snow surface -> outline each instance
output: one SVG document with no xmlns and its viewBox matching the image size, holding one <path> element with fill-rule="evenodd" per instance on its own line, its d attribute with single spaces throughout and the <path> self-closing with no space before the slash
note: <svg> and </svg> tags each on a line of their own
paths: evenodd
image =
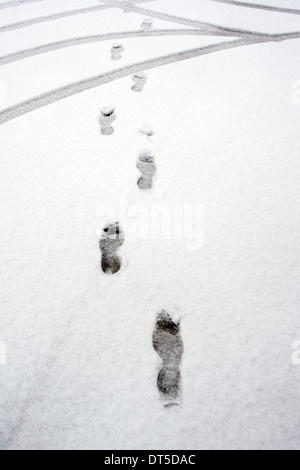
<svg viewBox="0 0 300 470">
<path fill-rule="evenodd" d="M 271 0 L 273 1 L 267 0 L 258 0 L 260 1 L 254 0 L 238 0 L 241 2 L 246 3 L 250 3 L 263 5 L 267 5 L 275 6 L 283 8 L 292 8 L 299 9 L 299 0 Z"/>
<path fill-rule="evenodd" d="M 2 10 L 0 20 L 0 26 L 21 21 L 24 21 L 32 18 L 41 17 L 61 12 L 66 11 L 88 7 L 96 6 L 100 4 L 95 0 L 64 0 L 63 2 L 55 0 L 41 0 L 43 1 L 26 4 L 20 6 L 12 12 L 12 8 L 7 8 Z"/>
<path fill-rule="evenodd" d="M 293 84 L 299 80 L 299 38 L 289 41 L 257 44 L 220 52 L 150 70 L 143 93 L 132 93 L 130 76 L 68 98 L 0 125 L 1 179 L 0 197 L 1 243 L 0 257 L 1 289 L 0 341 L 6 342 L 7 365 L 0 365 L 1 395 L 0 449 L 300 449 L 300 367 L 292 364 L 292 343 L 300 338 L 299 308 L 300 170 L 299 106 L 293 98 Z M 71 82 L 146 59 L 218 42 L 225 38 L 171 36 L 121 40 L 125 47 L 122 61 L 110 63 L 110 48 L 113 41 L 71 47 L 0 66 L 0 82 L 6 94 L 2 109 Z M 115 277 L 101 272 L 99 242 L 106 221 L 116 221 L 119 202 L 125 204 L 138 228 L 150 207 L 185 205 L 205 207 L 205 244 L 200 250 L 187 250 L 187 240 L 137 239 L 128 235 L 122 248 L 123 267 Z M 144 16 L 114 8 L 1 33 L 0 56 L 64 38 L 139 28 Z M 161 363 L 151 344 L 156 314 L 163 309 L 180 319 L 184 353 L 181 369 L 183 390 L 182 405 L 176 409 L 164 409 L 155 384 Z M 230 16 L 215 18 L 215 11 L 224 11 L 225 5 L 209 2 L 159 0 L 142 6 L 187 18 L 256 30 L 272 25 L 272 32 L 300 31 L 300 17 L 249 9 L 243 17 L 239 7 L 227 6 Z M 33 16 L 52 14 L 72 4 L 77 8 L 91 6 L 92 1 L 63 2 L 46 0 L 0 11 L 2 25 L 24 20 L 28 7 Z M 136 166 L 140 152 L 149 146 L 156 156 L 157 174 L 152 191 L 144 193 L 136 187 L 140 174 Z M 115 134 L 101 137 L 98 120 L 101 107 L 116 104 Z M 154 19 L 155 28 L 185 28 L 179 25 Z M 155 130 L 151 141 L 138 131 L 145 125 Z M 274 5 L 296 7 L 296 2 L 274 0 Z"/>
<path fill-rule="evenodd" d="M 172 0 L 159 0 L 159 2 L 154 1 L 142 6 L 156 11 L 173 14 L 178 16 L 192 18 L 198 20 L 231 27 L 269 33 L 279 33 L 291 31 L 298 31 L 300 19 L 297 15 L 286 14 L 266 11 L 259 11 L 252 9 L 238 7 L 226 4 L 212 2 L 211 0 L 186 0 L 181 2 Z M 300 8 L 300 1 L 297 6 Z M 282 6 L 286 6 L 284 1 Z"/>
</svg>

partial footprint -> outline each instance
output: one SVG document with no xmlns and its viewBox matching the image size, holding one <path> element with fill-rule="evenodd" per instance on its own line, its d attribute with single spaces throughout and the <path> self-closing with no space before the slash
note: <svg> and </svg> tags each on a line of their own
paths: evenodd
<svg viewBox="0 0 300 470">
<path fill-rule="evenodd" d="M 144 31 L 150 31 L 153 27 L 153 20 L 149 18 L 145 18 L 142 23 L 141 26 Z"/>
<path fill-rule="evenodd" d="M 147 81 L 147 77 L 146 74 L 142 73 L 138 73 L 132 76 L 132 78 L 135 84 L 132 86 L 132 90 L 135 92 L 142 92 Z"/>
<path fill-rule="evenodd" d="M 102 236 L 100 242 L 100 248 L 102 255 L 102 269 L 104 273 L 109 274 L 116 274 L 121 269 L 122 263 L 122 258 L 118 255 L 118 251 L 124 243 L 125 239 L 124 233 L 120 228 L 118 221 L 117 223 L 109 225 L 104 228 Z"/>
<path fill-rule="evenodd" d="M 142 175 L 137 184 L 141 190 L 150 190 L 153 186 L 153 180 L 157 170 L 155 162 L 155 157 L 149 152 L 143 152 L 140 156 L 137 165 L 138 170 L 142 173 Z"/>
<path fill-rule="evenodd" d="M 166 311 L 162 311 L 157 318 L 156 324 L 153 335 L 153 346 L 158 355 L 162 358 L 163 364 L 158 376 L 157 387 L 166 406 L 178 405 L 181 391 L 181 382 L 180 365 L 184 349 L 183 343 L 180 332 L 180 322 L 175 323 Z"/>
<path fill-rule="evenodd" d="M 100 114 L 99 121 L 101 129 L 101 133 L 104 135 L 110 135 L 114 133 L 114 128 L 113 130 L 112 124 L 116 119 L 115 107 L 114 106 L 110 106 L 102 109 Z"/>
<path fill-rule="evenodd" d="M 154 131 L 152 127 L 148 125 L 144 124 L 138 129 L 139 133 L 149 138 L 153 137 L 154 133 Z"/>
<path fill-rule="evenodd" d="M 120 60 L 122 57 L 122 55 L 120 55 L 124 52 L 125 48 L 121 45 L 123 44 L 116 43 L 112 45 L 111 52 L 111 59 L 114 60 Z"/>
</svg>

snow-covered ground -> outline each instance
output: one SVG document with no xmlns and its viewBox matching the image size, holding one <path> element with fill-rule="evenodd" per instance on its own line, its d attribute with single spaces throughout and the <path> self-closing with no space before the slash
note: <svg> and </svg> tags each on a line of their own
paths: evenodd
<svg viewBox="0 0 300 470">
<path fill-rule="evenodd" d="M 6 365 L 0 364 L 1 398 L 0 449 L 300 449 L 300 366 L 292 362 L 292 344 L 300 339 L 299 304 L 300 189 L 299 84 L 299 38 L 276 41 L 271 37 L 227 32 L 231 29 L 271 34 L 300 32 L 300 15 L 240 7 L 210 0 L 162 0 L 133 3 L 131 12 L 115 7 L 9 28 L 5 27 L 74 10 L 106 6 L 95 0 L 44 0 L 0 8 L 0 150 L 1 291 L 0 341 L 6 348 Z M 151 345 L 156 316 L 162 309 L 180 319 L 184 351 L 181 367 L 183 395 L 179 408 L 164 408 L 155 383 L 162 363 Z M 160 209 L 176 212 L 177 222 L 184 222 L 184 209 L 206 214 L 197 229 L 199 244 L 185 236 L 178 240 L 151 236 L 150 230 L 155 225 L 150 211 Z M 112 277 L 101 272 L 99 241 L 105 223 L 118 219 L 125 231 L 125 242 L 120 252 L 124 261 L 120 272 Z M 157 172 L 152 190 L 144 192 L 136 186 L 140 174 L 136 166 L 140 152 L 149 148 L 156 157 Z M 98 121 L 101 107 L 116 105 L 115 134 L 102 137 Z M 142 93 L 132 93 L 132 75 L 144 60 L 148 80 Z M 153 10 L 152 34 L 141 38 L 138 32 L 146 15 L 134 8 Z M 260 0 L 259 4 L 300 9 L 299 0 Z M 201 47 L 241 40 L 240 47 L 211 50 L 199 57 Z M 126 47 L 119 62 L 110 61 L 110 48 L 117 39 Z M 129 34 L 121 39 L 106 37 L 77 44 L 77 39 L 123 32 Z M 39 52 L 35 48 L 67 40 L 69 45 Z M 138 131 L 144 123 L 155 130 L 150 140 Z M 151 224 L 147 237 L 133 232 L 144 227 L 148 216 Z M 181 52 L 192 51 L 193 59 L 179 61 Z M 219 28 L 219 36 L 208 35 L 210 23 Z M 48 104 L 36 97 L 52 90 Z M 129 212 L 117 214 L 121 205 Z M 103 83 L 93 87 L 101 74 Z M 161 20 L 156 13 L 170 16 Z"/>
</svg>

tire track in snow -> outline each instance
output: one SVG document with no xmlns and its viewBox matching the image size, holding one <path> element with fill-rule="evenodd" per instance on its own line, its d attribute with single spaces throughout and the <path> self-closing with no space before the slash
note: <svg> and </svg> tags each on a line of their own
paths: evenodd
<svg viewBox="0 0 300 470">
<path fill-rule="evenodd" d="M 270 35 L 271 40 L 277 42 L 294 39 L 299 39 L 300 37 L 300 32 L 293 32 L 289 33 L 284 33 L 274 34 Z"/>
<path fill-rule="evenodd" d="M 263 39 L 268 37 L 268 35 L 263 33 L 251 31 L 232 28 L 222 26 L 200 21 L 176 16 L 151 10 L 141 7 L 133 5 L 129 5 L 126 11 L 128 11 L 140 14 L 146 16 L 187 26 L 212 32 L 218 33 L 222 32 L 224 36 L 237 37 L 241 37 L 250 39 L 255 38 L 259 38 Z"/>
<path fill-rule="evenodd" d="M 134 5 L 138 3 L 145 3 L 154 2 L 157 0 L 125 0 L 121 1 L 115 0 L 96 0 L 99 2 L 103 4 L 110 5 L 108 6 L 113 7 L 120 8 L 126 11 L 127 7 L 130 6 Z"/>
<path fill-rule="evenodd" d="M 274 41 L 282 41 L 290 39 L 300 38 L 300 32 L 272 35 L 270 39 L 256 39 L 250 41 L 246 39 L 238 39 L 233 41 L 229 41 L 172 54 L 134 64 L 87 79 L 73 83 L 30 99 L 6 109 L 0 112 L 0 125 L 1 125 L 23 115 L 77 94 L 135 73 L 166 65 L 217 52 L 229 49 Z"/>
<path fill-rule="evenodd" d="M 87 36 L 72 38 L 65 40 L 47 44 L 9 54 L 5 56 L 0 57 L 0 66 L 5 65 L 41 54 L 70 47 L 99 42 L 103 42 L 108 40 L 132 38 L 143 37 L 185 36 L 224 37 L 223 33 L 219 32 L 204 31 L 199 29 L 175 29 L 167 30 L 160 30 L 144 31 L 140 30 L 124 32 L 118 32 Z M 273 41 L 282 41 L 288 39 L 296 39 L 300 37 L 300 32 L 295 32 L 293 33 L 273 34 L 267 35 L 268 40 Z"/>
<path fill-rule="evenodd" d="M 24 21 L 3 26 L 0 27 L 0 33 L 2 33 L 14 30 L 28 27 L 37 24 L 50 21 L 54 21 L 62 18 L 69 17 L 77 15 L 85 14 L 93 12 L 108 9 L 113 7 L 106 4 L 97 6 L 82 8 L 84 9 L 71 10 L 50 15 L 42 17 L 34 18 Z"/>
<path fill-rule="evenodd" d="M 72 38 L 65 40 L 47 44 L 24 50 L 13 53 L 0 57 L 0 66 L 41 54 L 69 47 L 98 42 L 116 39 L 143 37 L 181 36 L 179 35 L 190 36 L 222 36 L 222 33 L 215 33 L 193 29 L 189 30 L 185 29 L 175 29 L 171 30 L 165 29 L 167 30 L 158 30 L 146 31 L 140 30 L 124 32 L 119 32 L 88 36 Z"/>
<path fill-rule="evenodd" d="M 234 41 L 198 48 L 144 61 L 131 65 L 77 82 L 68 85 L 35 97 L 6 109 L 0 112 L 0 125 L 10 121 L 16 118 L 39 109 L 43 107 L 72 96 L 118 79 L 123 78 L 134 73 L 140 72 L 165 65 L 182 61 L 200 56 L 217 52 L 228 49 L 255 44 L 262 41 L 248 41 L 244 39 L 240 39 Z"/>
<path fill-rule="evenodd" d="M 212 1 L 231 5 L 236 6 L 248 8 L 265 10 L 274 12 L 292 14 L 296 15 L 300 15 L 300 10 L 281 7 L 272 6 L 266 5 L 262 5 L 253 3 L 249 3 L 236 0 L 210 0 Z"/>
<path fill-rule="evenodd" d="M 26 4 L 36 2 L 40 2 L 44 0 L 11 0 L 13 1 L 8 1 L 4 3 L 0 4 L 0 9 L 8 8 L 12 7 L 16 7 L 21 6 Z"/>
</svg>

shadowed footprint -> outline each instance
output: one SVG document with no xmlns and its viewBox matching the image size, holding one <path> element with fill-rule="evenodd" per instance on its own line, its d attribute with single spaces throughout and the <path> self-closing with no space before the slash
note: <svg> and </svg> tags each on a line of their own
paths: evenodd
<svg viewBox="0 0 300 470">
<path fill-rule="evenodd" d="M 124 52 L 125 48 L 121 45 L 123 44 L 115 43 L 117 44 L 113 44 L 111 50 L 111 59 L 114 60 L 120 60 L 122 57 L 122 52 Z"/>
<path fill-rule="evenodd" d="M 163 362 L 163 366 L 159 373 L 157 383 L 158 389 L 164 401 L 166 406 L 178 405 L 181 391 L 181 375 L 179 370 L 184 348 L 180 332 L 180 322 L 176 323 L 174 322 L 167 312 L 163 311 L 157 316 L 156 324 L 153 335 L 153 346 L 158 355 L 160 356 Z"/>
<path fill-rule="evenodd" d="M 135 92 L 142 92 L 147 81 L 147 77 L 146 74 L 142 73 L 138 73 L 132 76 L 132 78 L 135 84 L 132 86 L 132 90 Z"/>
<path fill-rule="evenodd" d="M 113 130 L 112 124 L 116 119 L 116 115 L 114 106 L 110 106 L 102 109 L 100 114 L 99 121 L 101 129 L 101 133 L 104 135 L 110 135 L 114 133 L 114 128 Z"/>
<path fill-rule="evenodd" d="M 125 239 L 124 233 L 122 231 L 119 226 L 119 222 L 109 225 L 104 228 L 102 236 L 100 242 L 100 248 L 102 255 L 102 269 L 104 273 L 109 274 L 116 274 L 121 269 L 122 261 L 121 257 L 118 255 L 118 251 L 124 243 Z"/>
<path fill-rule="evenodd" d="M 141 190 L 150 190 L 153 186 L 153 179 L 155 175 L 157 170 L 154 157 L 151 153 L 147 152 L 143 152 L 140 156 L 137 165 L 138 170 L 142 173 L 142 175 L 137 184 Z"/>
</svg>

